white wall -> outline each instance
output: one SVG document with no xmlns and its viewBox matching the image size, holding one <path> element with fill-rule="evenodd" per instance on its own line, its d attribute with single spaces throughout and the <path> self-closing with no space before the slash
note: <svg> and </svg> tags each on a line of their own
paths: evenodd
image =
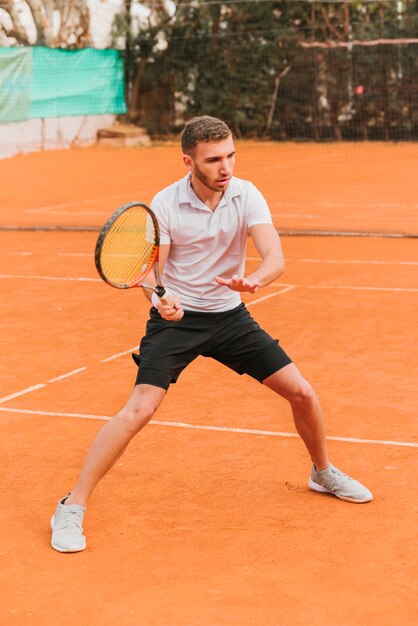
<svg viewBox="0 0 418 626">
<path fill-rule="evenodd" d="M 0 125 L 0 158 L 10 157 L 20 153 L 26 153 L 43 150 L 71 148 L 77 146 L 88 146 L 96 143 L 98 130 L 112 125 L 116 116 L 112 114 L 105 115 L 77 116 L 55 118 L 35 119 L 22 122 Z"/>
</svg>

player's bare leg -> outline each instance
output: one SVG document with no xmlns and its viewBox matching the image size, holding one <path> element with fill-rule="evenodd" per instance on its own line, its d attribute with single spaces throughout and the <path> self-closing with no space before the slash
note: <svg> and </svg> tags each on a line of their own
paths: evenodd
<svg viewBox="0 0 418 626">
<path fill-rule="evenodd" d="M 313 462 L 308 486 L 311 490 L 321 493 L 331 494 L 345 501 L 357 503 L 371 502 L 373 495 L 364 485 L 348 476 L 330 463 L 327 447 L 323 414 L 316 394 L 294 365 L 290 364 L 263 381 L 265 385 L 288 400 L 291 405 L 296 428 L 304 442 Z"/>
<path fill-rule="evenodd" d="M 84 465 L 76 484 L 64 504 L 76 504 L 85 505 L 89 496 L 101 478 L 107 473 L 124 451 L 133 437 L 147 424 L 164 398 L 166 393 L 164 389 L 150 385 L 136 385 L 127 403 L 99 432 L 94 440 L 86 458 Z"/>
<path fill-rule="evenodd" d="M 165 396 L 165 390 L 151 385 L 138 385 L 134 389 L 125 407 L 106 424 L 99 432 L 92 444 L 77 482 L 69 496 L 61 499 L 58 503 L 51 521 L 52 530 L 51 545 L 54 549 L 60 552 L 79 552 L 86 548 L 86 539 L 83 529 L 83 521 L 87 499 L 99 481 L 118 459 L 124 451 L 135 434 L 147 424 Z"/>
<path fill-rule="evenodd" d="M 302 376 L 294 364 L 289 364 L 264 380 L 263 384 L 285 398 L 290 403 L 296 428 L 306 447 L 317 470 L 319 471 L 327 467 L 330 463 L 327 446 L 323 413 L 318 398 L 310 385 Z"/>
</svg>

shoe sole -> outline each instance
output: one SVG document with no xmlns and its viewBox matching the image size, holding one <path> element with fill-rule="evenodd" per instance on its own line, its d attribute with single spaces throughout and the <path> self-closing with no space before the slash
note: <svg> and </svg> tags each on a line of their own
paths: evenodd
<svg viewBox="0 0 418 626">
<path fill-rule="evenodd" d="M 308 486 L 310 489 L 319 493 L 327 493 L 332 495 L 340 499 L 348 502 L 357 503 L 365 503 L 370 501 L 374 498 L 370 497 L 363 499 L 358 499 L 352 498 L 345 496 L 340 496 L 336 494 L 315 482 L 310 478 L 308 482 Z"/>
<path fill-rule="evenodd" d="M 55 550 L 62 553 L 73 553 L 82 551 L 86 549 L 87 546 L 86 542 L 84 546 L 84 547 L 75 546 L 68 549 L 63 548 L 54 544 L 52 538 L 51 540 L 51 547 Z M 54 528 L 54 516 L 52 516 L 51 521 L 51 525 L 52 531 Z"/>
</svg>

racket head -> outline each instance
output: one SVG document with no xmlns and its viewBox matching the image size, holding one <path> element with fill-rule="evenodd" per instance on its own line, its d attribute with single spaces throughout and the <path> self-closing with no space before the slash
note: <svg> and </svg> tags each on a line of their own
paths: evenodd
<svg viewBox="0 0 418 626">
<path fill-rule="evenodd" d="M 95 264 L 100 277 L 108 284 L 115 288 L 124 289 L 139 286 L 154 265 L 158 261 L 159 243 L 159 229 L 158 222 L 153 212 L 146 204 L 139 202 L 132 202 L 122 206 L 112 214 L 103 227 L 97 240 L 95 251 Z"/>
</svg>

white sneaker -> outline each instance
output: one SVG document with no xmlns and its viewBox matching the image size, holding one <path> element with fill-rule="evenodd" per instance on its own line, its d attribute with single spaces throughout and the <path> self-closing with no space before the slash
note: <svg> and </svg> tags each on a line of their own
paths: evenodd
<svg viewBox="0 0 418 626">
<path fill-rule="evenodd" d="M 64 505 L 68 496 L 59 501 L 54 515 L 51 520 L 52 534 L 51 547 L 60 552 L 77 552 L 86 549 L 86 539 L 83 533 L 83 529 L 82 524 L 86 507 L 81 505 L 74 504 Z"/>
<path fill-rule="evenodd" d="M 356 503 L 363 503 L 371 501 L 373 497 L 372 493 L 364 486 L 359 482 L 351 478 L 330 464 L 327 468 L 318 472 L 312 467 L 311 475 L 308 482 L 308 487 L 312 490 L 322 493 L 330 493 L 343 500 Z"/>
</svg>

